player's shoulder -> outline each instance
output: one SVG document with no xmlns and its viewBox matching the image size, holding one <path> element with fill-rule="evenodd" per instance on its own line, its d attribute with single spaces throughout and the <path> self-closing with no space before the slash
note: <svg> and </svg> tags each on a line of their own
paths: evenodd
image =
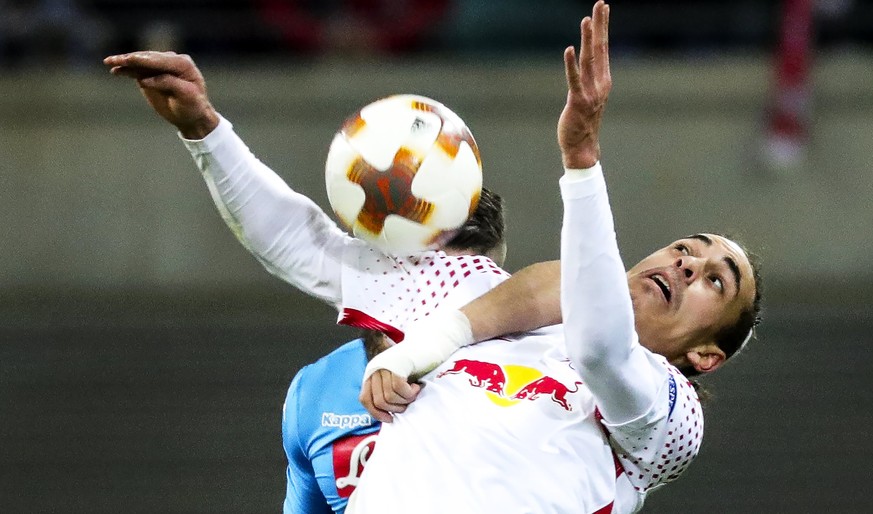
<svg viewBox="0 0 873 514">
<path fill-rule="evenodd" d="M 656 354 L 652 354 L 652 360 L 657 366 L 661 367 L 664 379 L 661 388 L 661 392 L 651 414 L 650 423 L 654 422 L 665 427 L 668 435 L 672 432 L 680 430 L 687 433 L 681 440 L 692 437 L 698 442 L 702 438 L 703 420 L 703 411 L 700 399 L 695 384 L 663 356 Z"/>
<path fill-rule="evenodd" d="M 617 432 L 613 434 L 614 449 L 631 483 L 640 494 L 678 478 L 687 468 L 697 455 L 701 447 L 703 435 L 703 410 L 694 384 L 678 369 L 660 355 L 655 355 L 652 360 L 664 370 L 664 380 L 659 397 L 646 420 L 626 433 Z"/>
<path fill-rule="evenodd" d="M 345 380 L 346 377 L 353 376 L 358 383 L 366 366 L 367 360 L 363 339 L 359 338 L 345 343 L 326 355 L 313 362 L 302 367 L 295 376 L 292 382 L 292 389 L 295 385 L 299 388 L 313 383 L 323 385 L 340 380 Z"/>
<path fill-rule="evenodd" d="M 315 380 L 320 381 L 326 376 L 333 376 L 344 371 L 352 371 L 360 367 L 362 373 L 367 364 L 367 353 L 364 347 L 364 340 L 359 338 L 343 344 L 317 360 L 300 368 L 295 378 L 300 377 L 305 380 Z"/>
<path fill-rule="evenodd" d="M 332 422 L 325 425 L 324 418 L 335 416 L 361 416 L 367 413 L 357 398 L 367 360 L 362 338 L 356 339 L 341 346 L 315 362 L 303 367 L 295 376 L 288 389 L 283 409 L 283 425 L 296 427 L 298 431 L 316 433 L 321 426 L 330 427 Z"/>
<path fill-rule="evenodd" d="M 689 419 L 693 418 L 698 419 L 702 424 L 703 412 L 696 385 L 677 368 L 669 363 L 664 357 L 658 355 L 662 360 L 667 372 L 667 396 L 669 408 L 668 423 L 673 423 L 679 420 L 682 415 Z"/>
<path fill-rule="evenodd" d="M 668 413 L 665 422 L 660 423 L 662 428 L 652 441 L 655 451 L 651 453 L 647 452 L 649 467 L 643 470 L 638 478 L 647 485 L 646 489 L 651 489 L 677 479 L 689 466 L 699 453 L 702 444 L 704 424 L 703 409 L 695 385 L 676 368 L 667 362 L 669 375 L 667 379 Z"/>
</svg>

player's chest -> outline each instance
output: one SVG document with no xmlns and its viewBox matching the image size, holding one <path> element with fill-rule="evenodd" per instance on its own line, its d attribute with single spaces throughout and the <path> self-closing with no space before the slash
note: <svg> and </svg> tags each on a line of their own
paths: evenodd
<svg viewBox="0 0 873 514">
<path fill-rule="evenodd" d="M 568 359 L 561 353 L 561 348 L 550 345 L 545 341 L 530 340 L 526 341 L 493 341 L 461 350 L 427 377 L 427 393 L 442 396 L 437 402 L 442 404 L 440 410 L 460 410 L 456 414 L 467 417 L 473 422 L 488 424 L 499 418 L 513 424 L 525 421 L 532 423 L 538 421 L 583 422 L 594 415 L 594 403 L 592 395 Z"/>
</svg>

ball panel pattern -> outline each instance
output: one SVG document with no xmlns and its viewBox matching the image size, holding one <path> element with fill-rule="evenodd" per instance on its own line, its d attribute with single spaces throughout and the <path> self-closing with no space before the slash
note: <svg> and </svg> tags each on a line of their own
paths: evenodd
<svg viewBox="0 0 873 514">
<path fill-rule="evenodd" d="M 330 203 L 340 222 L 347 227 L 353 226 L 365 201 L 365 193 L 359 185 L 349 181 L 345 174 L 331 173 L 326 173 L 326 182 L 328 198 Z M 348 170 L 360 156 L 348 143 L 342 133 L 338 133 L 332 141 L 328 155 L 326 169 L 333 170 Z"/>
<path fill-rule="evenodd" d="M 402 147 L 395 155 L 392 165 L 384 172 L 376 169 L 361 158 L 357 159 L 349 170 L 347 177 L 350 182 L 360 185 L 365 195 L 365 200 L 356 220 L 364 229 L 376 235 L 381 233 L 388 215 L 396 215 L 420 224 L 426 225 L 430 216 L 434 210 L 433 204 L 415 196 L 412 192 L 412 184 L 418 169 L 418 158 L 406 149 Z"/>
</svg>

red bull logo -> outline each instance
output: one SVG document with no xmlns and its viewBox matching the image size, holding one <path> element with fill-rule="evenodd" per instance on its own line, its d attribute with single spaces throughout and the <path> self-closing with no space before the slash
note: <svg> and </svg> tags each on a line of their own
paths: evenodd
<svg viewBox="0 0 873 514">
<path fill-rule="evenodd" d="M 464 359 L 455 361 L 453 367 L 438 374 L 437 378 L 453 374 L 464 374 L 468 375 L 470 384 L 475 387 L 480 387 L 497 394 L 503 394 L 506 381 L 506 376 L 502 368 L 498 365 L 491 363 Z"/>
<path fill-rule="evenodd" d="M 554 402 L 568 411 L 572 411 L 572 407 L 567 400 L 567 394 L 578 392 L 578 386 L 582 384 L 580 380 L 574 383 L 574 389 L 570 389 L 559 381 L 547 376 L 544 376 L 524 386 L 511 397 L 515 399 L 535 400 L 543 395 L 547 396 Z"/>
<path fill-rule="evenodd" d="M 465 375 L 471 386 L 484 389 L 490 400 L 498 406 L 508 407 L 525 400 L 532 401 L 547 397 L 554 403 L 567 411 L 572 411 L 572 405 L 568 400 L 568 395 L 578 392 L 581 381 L 574 382 L 572 388 L 550 376 L 546 376 L 539 370 L 525 366 L 511 365 L 499 365 L 492 363 L 466 359 L 461 359 L 454 362 L 452 367 L 438 374 L 437 379 L 449 375 Z"/>
</svg>

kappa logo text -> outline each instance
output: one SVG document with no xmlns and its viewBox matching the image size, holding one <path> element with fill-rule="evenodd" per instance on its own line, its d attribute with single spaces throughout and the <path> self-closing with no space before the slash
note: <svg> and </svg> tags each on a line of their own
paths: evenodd
<svg viewBox="0 0 873 514">
<path fill-rule="evenodd" d="M 373 425 L 373 420 L 369 414 L 342 415 L 329 412 L 324 412 L 322 416 L 321 426 L 326 427 L 347 428 L 364 427 Z"/>
</svg>

